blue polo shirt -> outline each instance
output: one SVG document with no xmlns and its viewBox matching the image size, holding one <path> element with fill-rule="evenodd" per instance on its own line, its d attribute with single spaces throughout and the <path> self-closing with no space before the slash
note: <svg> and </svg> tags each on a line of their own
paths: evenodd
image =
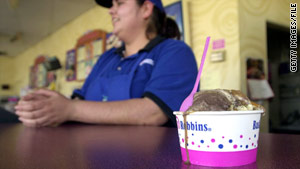
<svg viewBox="0 0 300 169">
<path fill-rule="evenodd" d="M 197 74 L 197 67 L 195 58 L 192 51 L 184 42 L 171 39 L 167 39 L 157 36 L 146 45 L 144 49 L 133 55 L 125 58 L 123 56 L 124 46 L 118 49 L 114 48 L 107 51 L 99 58 L 92 71 L 86 80 L 82 88 L 74 91 L 72 97 L 77 97 L 85 99 L 85 95 L 90 83 L 102 72 L 101 76 L 108 78 L 124 74 L 128 74 L 136 63 L 138 59 L 142 54 L 146 54 L 145 58 L 140 62 L 133 76 L 130 89 L 130 98 L 140 98 L 147 97 L 154 101 L 163 111 L 168 116 L 169 120 L 166 126 L 176 126 L 176 120 L 173 111 L 178 111 L 182 102 L 192 90 Z M 102 99 L 99 95 L 99 101 Z M 105 69 L 103 74 L 104 67 Z"/>
</svg>

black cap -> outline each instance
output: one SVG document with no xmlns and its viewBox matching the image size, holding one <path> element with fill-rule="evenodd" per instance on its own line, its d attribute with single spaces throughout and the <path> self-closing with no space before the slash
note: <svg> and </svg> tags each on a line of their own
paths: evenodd
<svg viewBox="0 0 300 169">
<path fill-rule="evenodd" d="M 112 7 L 112 0 L 95 0 L 96 3 L 101 6 L 108 8 Z"/>
<path fill-rule="evenodd" d="M 107 8 L 111 8 L 113 4 L 112 5 L 112 0 L 95 0 L 95 2 L 99 5 Z M 165 12 L 163 5 L 161 1 L 162 0 L 148 0 L 151 2 L 157 7 L 160 11 Z"/>
</svg>

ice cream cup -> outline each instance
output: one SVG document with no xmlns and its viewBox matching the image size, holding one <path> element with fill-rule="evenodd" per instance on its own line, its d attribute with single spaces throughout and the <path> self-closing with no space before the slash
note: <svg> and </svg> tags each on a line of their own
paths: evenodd
<svg viewBox="0 0 300 169">
<path fill-rule="evenodd" d="M 222 167 L 227 167 L 244 165 L 252 163 L 256 161 L 257 150 L 258 146 L 259 130 L 261 115 L 264 112 L 261 110 L 257 110 L 253 111 L 210 111 L 194 112 L 188 115 L 183 115 L 183 112 L 173 112 L 176 116 L 179 139 L 181 149 L 182 159 L 184 161 L 190 161 L 191 164 L 207 166 Z"/>
</svg>

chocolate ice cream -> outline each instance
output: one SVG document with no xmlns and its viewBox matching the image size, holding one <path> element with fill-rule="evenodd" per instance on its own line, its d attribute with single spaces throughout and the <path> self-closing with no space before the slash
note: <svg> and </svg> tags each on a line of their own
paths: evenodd
<svg viewBox="0 0 300 169">
<path fill-rule="evenodd" d="M 255 110 L 259 110 L 263 109 L 263 107 L 257 104 L 250 101 L 247 96 L 245 96 L 242 92 L 237 90 L 216 89 L 214 90 L 205 90 L 198 92 L 194 95 L 194 100 L 192 106 L 186 111 L 188 112 L 203 111 L 240 111 Z"/>
</svg>

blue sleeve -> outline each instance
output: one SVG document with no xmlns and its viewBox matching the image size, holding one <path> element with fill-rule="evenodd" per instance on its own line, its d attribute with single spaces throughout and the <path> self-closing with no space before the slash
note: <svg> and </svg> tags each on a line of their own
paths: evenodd
<svg viewBox="0 0 300 169">
<path fill-rule="evenodd" d="M 197 74 L 197 66 L 196 62 L 195 57 L 192 51 L 187 45 L 180 41 L 176 41 L 162 46 L 156 54 L 157 56 L 156 62 L 151 75 L 150 79 L 146 85 L 145 91 L 146 95 L 154 95 L 156 99 L 163 101 L 164 106 L 169 108 L 173 111 L 178 111 L 182 102 L 189 94 L 192 91 Z M 173 112 L 168 112 L 164 111 L 167 115 L 172 121 L 176 118 L 173 116 Z M 154 98 L 150 96 L 152 99 Z M 161 108 L 163 107 L 159 105 Z"/>
<path fill-rule="evenodd" d="M 102 67 L 103 63 L 104 65 L 107 60 L 108 60 L 110 55 L 117 49 L 113 48 L 112 48 L 101 55 L 96 63 L 93 67 L 91 72 L 86 79 L 81 89 L 75 89 L 72 94 L 72 98 L 77 97 L 79 97 L 81 99 L 85 99 L 86 90 L 87 90 L 89 85 L 94 78 L 94 76 L 95 78 Z"/>
</svg>

